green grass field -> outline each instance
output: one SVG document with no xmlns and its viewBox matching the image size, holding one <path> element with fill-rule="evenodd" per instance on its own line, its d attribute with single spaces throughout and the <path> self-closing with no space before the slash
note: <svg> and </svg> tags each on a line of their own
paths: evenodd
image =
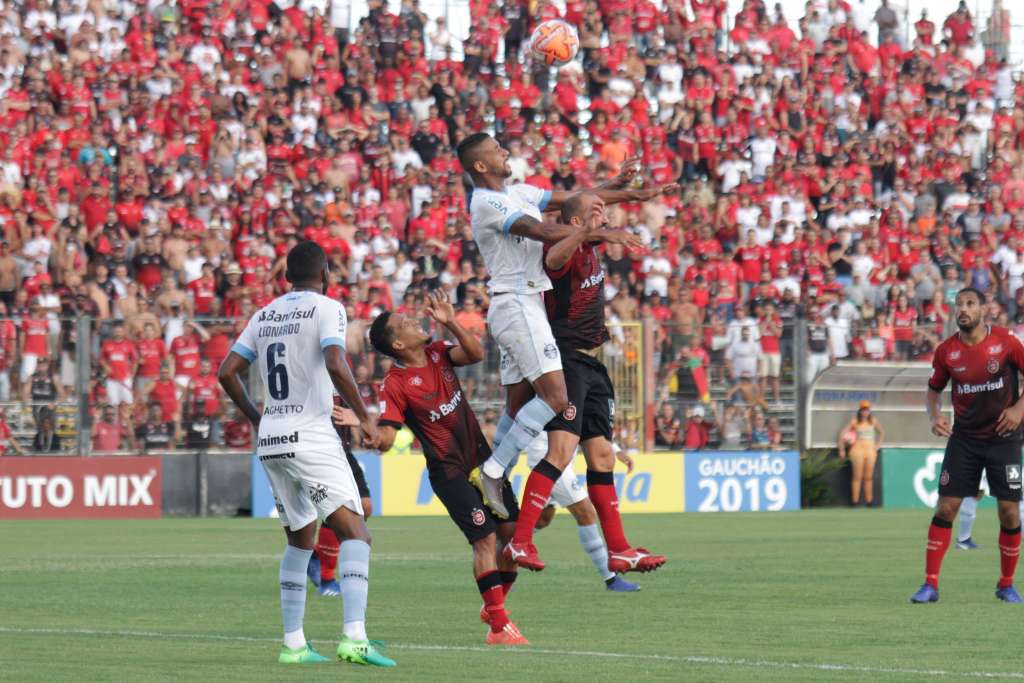
<svg viewBox="0 0 1024 683">
<path fill-rule="evenodd" d="M 658 573 L 638 577 L 644 588 L 640 594 L 607 594 L 579 547 L 571 520 L 563 515 L 537 537 L 548 568 L 543 574 L 522 575 L 510 599 L 510 611 L 533 646 L 514 651 L 486 648 L 477 614 L 480 603 L 469 567 L 469 549 L 447 518 L 371 519 L 374 542 L 368 627 L 372 638 L 384 639 L 399 668 L 377 671 L 336 662 L 312 667 L 287 668 L 276 665 L 279 633 L 277 570 L 283 535 L 271 520 L 220 519 L 137 522 L 0 522 L 0 681 L 306 681 L 348 678 L 413 681 L 880 680 L 903 681 L 965 678 L 1024 678 L 1020 636 L 1024 609 L 996 602 L 992 592 L 998 572 L 995 513 L 983 509 L 978 520 L 980 551 L 948 553 L 939 605 L 910 606 L 906 599 L 920 583 L 927 512 L 833 510 L 770 514 L 636 515 L 626 519 L 631 539 L 668 555 L 671 562 Z M 323 653 L 332 653 L 340 625 L 341 601 L 309 593 L 305 631 Z"/>
</svg>

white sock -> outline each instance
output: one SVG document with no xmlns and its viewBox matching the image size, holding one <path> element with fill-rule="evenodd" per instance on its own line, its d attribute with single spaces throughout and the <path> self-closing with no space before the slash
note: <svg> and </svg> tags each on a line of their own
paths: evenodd
<svg viewBox="0 0 1024 683">
<path fill-rule="evenodd" d="M 303 625 L 307 586 L 306 581 L 306 571 L 312 551 L 287 545 L 280 564 L 279 574 L 281 605 L 284 633 L 284 646 L 293 649 L 305 647 L 306 641 L 303 630 Z"/>
<path fill-rule="evenodd" d="M 972 497 L 963 498 L 959 513 L 959 530 L 957 538 L 958 542 L 966 540 L 972 536 L 973 527 L 976 518 L 978 501 Z"/>
<path fill-rule="evenodd" d="M 514 458 L 523 450 L 542 432 L 546 424 L 555 416 L 555 412 L 538 396 L 537 395 L 519 410 L 507 434 L 494 449 L 491 456 L 482 466 L 483 473 L 492 478 L 496 479 L 501 477 Z"/>
<path fill-rule="evenodd" d="M 607 549 L 599 528 L 597 524 L 578 526 L 578 533 L 581 546 L 590 558 L 602 579 L 606 581 L 616 576 L 608 568 L 608 556 Z"/>
<path fill-rule="evenodd" d="M 338 573 L 341 593 L 343 600 L 343 634 L 353 640 L 366 640 L 365 618 L 368 595 L 368 578 L 370 546 L 362 540 L 348 540 L 340 544 Z"/>
</svg>

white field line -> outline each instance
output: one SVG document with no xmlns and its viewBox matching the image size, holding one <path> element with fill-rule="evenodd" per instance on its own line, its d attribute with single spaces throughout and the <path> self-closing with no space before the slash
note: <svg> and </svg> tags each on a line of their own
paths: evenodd
<svg viewBox="0 0 1024 683">
<path fill-rule="evenodd" d="M 671 662 L 685 664 L 783 670 L 805 670 L 846 673 L 908 675 L 939 678 L 1024 679 L 1024 672 L 952 671 L 937 669 L 919 669 L 808 662 L 795 662 L 699 655 L 682 656 L 654 654 L 603 652 L 576 650 L 560 650 L 529 647 L 518 649 L 500 649 L 476 646 L 438 645 L 403 643 L 388 643 L 388 647 L 401 650 L 541 655 Z M 214 634 L 196 634 L 130 630 L 30 628 L 0 626 L 0 633 L 28 635 L 93 636 L 135 639 L 147 638 L 201 641 L 279 643 L 278 638 Z M 333 644 L 334 641 L 313 640 L 313 644 Z"/>
</svg>

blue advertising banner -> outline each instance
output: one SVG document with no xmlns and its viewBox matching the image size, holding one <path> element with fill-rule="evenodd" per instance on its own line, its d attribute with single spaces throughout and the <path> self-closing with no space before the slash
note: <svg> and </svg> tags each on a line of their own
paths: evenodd
<svg viewBox="0 0 1024 683">
<path fill-rule="evenodd" d="M 272 491 L 262 466 L 255 455 L 251 457 L 252 469 L 252 517 L 278 517 Z M 381 479 L 381 457 L 375 452 L 354 452 L 354 456 L 362 468 L 371 494 L 374 514 L 383 514 L 383 507 Z"/>
<path fill-rule="evenodd" d="M 800 506 L 800 456 L 796 451 L 728 452 L 696 451 L 685 454 L 685 511 L 690 512 L 713 512 L 798 510 Z"/>
</svg>

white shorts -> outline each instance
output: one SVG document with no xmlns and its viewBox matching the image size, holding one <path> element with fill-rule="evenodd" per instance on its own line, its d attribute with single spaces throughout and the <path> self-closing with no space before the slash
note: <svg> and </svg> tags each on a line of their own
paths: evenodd
<svg viewBox="0 0 1024 683">
<path fill-rule="evenodd" d="M 579 479 L 573 468 L 575 453 L 573 459 L 563 471 L 560 477 L 553 487 L 549 503 L 565 508 L 589 498 L 586 487 L 580 484 Z M 546 456 L 548 447 L 547 432 L 543 433 L 533 440 L 526 450 L 528 466 L 532 469 Z"/>
<path fill-rule="evenodd" d="M 780 376 L 781 372 L 781 353 L 764 353 L 761 359 L 761 376 L 774 378 Z"/>
<path fill-rule="evenodd" d="M 21 359 L 20 370 L 20 381 L 23 383 L 27 382 L 36 371 L 39 356 L 32 354 L 23 354 Z"/>
<path fill-rule="evenodd" d="M 108 401 L 111 406 L 117 406 L 123 403 L 130 404 L 134 402 L 133 394 L 130 383 L 112 379 L 107 379 L 106 386 Z"/>
<path fill-rule="evenodd" d="M 272 488 L 281 525 L 293 531 L 300 530 L 318 518 L 321 522 L 341 507 L 345 507 L 362 516 L 363 510 L 355 479 L 340 444 L 337 450 L 296 449 L 292 452 L 257 454 Z"/>
<path fill-rule="evenodd" d="M 532 382 L 544 374 L 562 369 L 560 354 L 552 333 L 541 294 L 522 294 L 506 293 L 492 297 L 487 316 L 487 322 L 490 333 L 497 343 L 500 351 L 500 382 L 506 386 L 515 384 L 524 379 Z"/>
</svg>

